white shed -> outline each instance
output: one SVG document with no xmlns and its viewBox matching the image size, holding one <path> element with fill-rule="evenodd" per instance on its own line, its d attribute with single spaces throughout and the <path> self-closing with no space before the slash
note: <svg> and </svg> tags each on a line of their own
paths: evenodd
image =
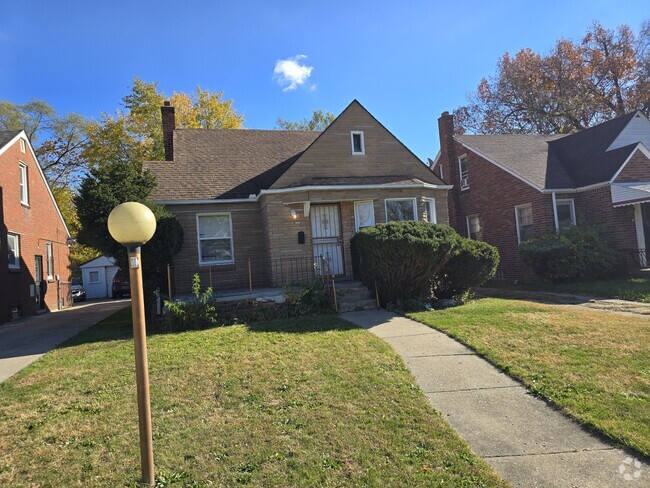
<svg viewBox="0 0 650 488">
<path fill-rule="evenodd" d="M 87 299 L 105 298 L 111 296 L 111 289 L 112 281 L 118 270 L 115 260 L 112 258 L 104 256 L 100 256 L 80 266 L 82 273 L 82 277 L 83 287 L 86 292 Z"/>
</svg>

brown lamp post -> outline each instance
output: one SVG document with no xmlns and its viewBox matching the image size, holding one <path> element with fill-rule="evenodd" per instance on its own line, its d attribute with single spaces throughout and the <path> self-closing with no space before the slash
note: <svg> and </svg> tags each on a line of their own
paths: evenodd
<svg viewBox="0 0 650 488">
<path fill-rule="evenodd" d="M 155 217 L 149 208 L 142 204 L 134 202 L 127 202 L 115 207 L 108 217 L 108 229 L 112 237 L 118 242 L 126 246 L 128 251 L 130 283 L 131 292 L 137 391 L 141 465 L 143 482 L 149 485 L 154 485 L 154 471 L 150 401 L 145 319 L 140 247 L 150 240 L 156 229 L 156 222 Z"/>
</svg>

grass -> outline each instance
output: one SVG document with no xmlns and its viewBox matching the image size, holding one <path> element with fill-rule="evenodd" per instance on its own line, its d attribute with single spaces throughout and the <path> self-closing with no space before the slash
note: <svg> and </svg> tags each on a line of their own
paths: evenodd
<svg viewBox="0 0 650 488">
<path fill-rule="evenodd" d="M 600 431 L 615 440 L 645 455 L 650 455 L 650 356 L 648 352 L 650 341 L 650 322 L 647 318 L 604 313 L 571 306 L 545 305 L 523 301 L 496 299 L 480 299 L 459 307 L 444 310 L 409 314 L 412 318 L 442 331 L 464 343 L 513 376 L 521 380 L 532 390 L 580 421 Z"/>
<path fill-rule="evenodd" d="M 580 295 L 592 296 L 604 298 L 610 298 L 650 303 L 650 280 L 643 278 L 629 278 L 622 279 L 577 283 L 549 284 L 537 283 L 523 283 L 515 285 L 508 283 L 498 281 L 490 282 L 487 286 L 491 287 L 517 290 L 542 291 Z"/>
<path fill-rule="evenodd" d="M 315 316 L 307 318 L 149 336 L 149 351 L 155 462 L 158 486 L 388 486 L 506 486 L 504 482 L 477 456 L 431 407 L 398 356 L 383 341 L 335 316 Z M 140 476 L 132 342 L 128 308 L 95 326 L 0 385 L 0 486 L 135 486 Z"/>
</svg>

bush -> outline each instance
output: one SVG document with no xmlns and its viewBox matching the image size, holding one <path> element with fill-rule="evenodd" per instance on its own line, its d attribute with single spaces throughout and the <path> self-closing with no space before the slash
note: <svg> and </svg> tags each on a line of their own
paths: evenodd
<svg viewBox="0 0 650 488">
<path fill-rule="evenodd" d="M 391 302 L 414 300 L 431 297 L 433 279 L 458 246 L 460 238 L 456 232 L 449 227 L 424 222 L 408 221 L 381 224 L 361 230 L 352 238 L 352 250 L 358 269 L 355 273 L 370 290 L 376 287 L 380 302 L 383 306 Z"/>
<path fill-rule="evenodd" d="M 460 245 L 457 251 L 445 264 L 435 278 L 434 291 L 436 298 L 443 299 L 454 299 L 462 301 L 467 299 L 470 289 L 483 284 L 495 275 L 500 259 L 497 248 L 486 243 L 466 238 L 460 238 Z"/>
<path fill-rule="evenodd" d="M 624 260 L 618 251 L 612 248 L 606 240 L 602 238 L 598 228 L 593 226 L 574 226 L 563 230 L 558 234 L 554 233 L 529 240 L 519 246 L 519 251 L 523 261 L 532 268 L 535 274 L 545 280 L 560 283 L 565 282 L 588 281 L 611 278 L 625 272 Z"/>
<path fill-rule="evenodd" d="M 167 309 L 166 316 L 166 327 L 174 331 L 181 331 L 208 328 L 219 324 L 216 309 L 212 301 L 213 289 L 210 287 L 201 293 L 201 283 L 199 275 L 195 274 L 193 278 L 192 287 L 192 291 L 195 299 L 191 301 L 165 301 L 165 305 Z"/>
<path fill-rule="evenodd" d="M 334 311 L 334 305 L 332 292 L 326 288 L 321 280 L 317 279 L 316 280 L 302 284 L 298 288 L 294 287 L 285 288 L 284 292 L 288 309 L 288 314 L 291 318 L 316 313 L 330 312 Z"/>
</svg>

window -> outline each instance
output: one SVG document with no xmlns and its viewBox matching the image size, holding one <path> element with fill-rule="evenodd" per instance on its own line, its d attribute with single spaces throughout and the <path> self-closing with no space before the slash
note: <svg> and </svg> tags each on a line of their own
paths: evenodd
<svg viewBox="0 0 650 488">
<path fill-rule="evenodd" d="M 218 214 L 197 214 L 197 233 L 199 257 L 199 264 L 234 264 L 234 258 L 231 215 L 228 213 L 220 213 Z"/>
<path fill-rule="evenodd" d="M 354 155 L 365 155 L 364 133 L 361 131 L 351 131 L 352 153 Z"/>
<path fill-rule="evenodd" d="M 11 269 L 20 269 L 20 244 L 19 235 L 7 233 L 8 247 L 8 267 Z"/>
<path fill-rule="evenodd" d="M 26 147 L 25 140 L 21 138 L 20 141 L 20 149 L 22 153 L 25 153 L 26 151 Z"/>
<path fill-rule="evenodd" d="M 385 199 L 386 221 L 388 222 L 392 221 L 411 220 L 417 220 L 416 203 L 415 198 L 408 198 L 404 199 Z"/>
<path fill-rule="evenodd" d="M 374 208 L 373 201 L 362 201 L 354 203 L 355 219 L 355 228 L 357 232 L 363 228 L 375 225 Z"/>
<path fill-rule="evenodd" d="M 556 209 L 558 230 L 560 230 L 571 226 L 576 225 L 574 201 L 573 199 L 568 199 L 564 200 L 556 200 Z"/>
<path fill-rule="evenodd" d="M 89 271 L 89 283 L 100 283 L 100 276 L 99 271 Z"/>
<path fill-rule="evenodd" d="M 50 242 L 46 242 L 46 257 L 47 275 L 48 279 L 53 279 L 54 275 L 54 265 L 53 244 Z"/>
<path fill-rule="evenodd" d="M 515 208 L 518 242 L 521 243 L 528 240 L 534 236 L 533 222 L 532 203 L 515 207 Z"/>
<path fill-rule="evenodd" d="M 435 199 L 427 198 L 424 201 L 425 210 L 426 214 L 426 221 L 432 223 L 437 223 L 436 212 Z"/>
<path fill-rule="evenodd" d="M 478 215 L 466 216 L 468 237 L 474 240 L 481 240 L 482 237 L 481 232 L 480 220 Z"/>
<path fill-rule="evenodd" d="M 21 163 L 19 166 L 20 176 L 20 199 L 22 204 L 27 205 L 29 204 L 28 178 L 27 166 Z"/>
<path fill-rule="evenodd" d="M 461 189 L 469 188 L 468 170 L 467 157 L 463 156 L 459 158 L 459 169 L 461 185 Z"/>
</svg>

